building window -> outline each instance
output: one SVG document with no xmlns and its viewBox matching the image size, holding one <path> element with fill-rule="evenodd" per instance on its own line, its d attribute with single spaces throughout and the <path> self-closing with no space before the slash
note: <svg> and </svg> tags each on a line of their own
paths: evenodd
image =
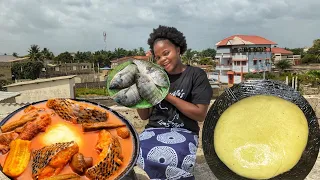
<svg viewBox="0 0 320 180">
<path fill-rule="evenodd" d="M 245 66 L 246 66 L 246 61 L 242 61 L 242 65 Z"/>
<path fill-rule="evenodd" d="M 253 63 L 255 65 L 257 65 L 257 60 L 254 60 Z"/>
</svg>

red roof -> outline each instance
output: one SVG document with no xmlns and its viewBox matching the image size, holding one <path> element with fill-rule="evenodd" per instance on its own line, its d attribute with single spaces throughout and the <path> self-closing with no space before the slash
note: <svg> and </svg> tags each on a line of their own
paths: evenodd
<svg viewBox="0 0 320 180">
<path fill-rule="evenodd" d="M 231 36 L 222 40 L 217 43 L 216 42 L 216 46 L 220 46 L 237 45 L 266 45 L 264 44 L 271 45 L 276 45 L 276 43 L 259 36 L 249 35 L 234 35 L 232 36 Z"/>
<path fill-rule="evenodd" d="M 275 54 L 275 53 L 280 54 L 292 54 L 294 53 L 283 48 L 276 47 L 272 47 L 274 48 L 271 48 L 272 53 Z"/>
</svg>

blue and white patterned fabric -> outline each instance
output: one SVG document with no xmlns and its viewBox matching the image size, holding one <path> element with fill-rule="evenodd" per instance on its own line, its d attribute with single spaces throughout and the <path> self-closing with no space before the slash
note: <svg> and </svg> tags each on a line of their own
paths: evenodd
<svg viewBox="0 0 320 180">
<path fill-rule="evenodd" d="M 147 128 L 139 135 L 140 141 L 140 151 L 137 163 L 137 165 L 145 171 L 151 179 L 156 180 L 175 180 L 180 179 L 191 180 L 195 179 L 192 173 L 194 168 L 196 158 L 196 154 L 198 145 L 198 135 L 188 130 L 179 128 Z"/>
</svg>

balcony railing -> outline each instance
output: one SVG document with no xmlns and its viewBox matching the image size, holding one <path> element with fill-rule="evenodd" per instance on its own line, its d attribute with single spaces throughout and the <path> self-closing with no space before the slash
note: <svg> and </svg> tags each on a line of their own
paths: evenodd
<svg viewBox="0 0 320 180">
<path fill-rule="evenodd" d="M 260 64 L 261 65 L 255 65 L 251 67 L 250 67 L 249 71 L 252 72 L 260 72 L 267 71 L 271 71 L 271 65 L 266 65 L 268 66 L 264 65 Z"/>
<path fill-rule="evenodd" d="M 224 58 L 230 58 L 233 56 L 229 53 L 225 53 L 221 54 L 222 53 L 217 53 L 215 57 L 216 58 L 221 58 L 219 57 Z"/>
<path fill-rule="evenodd" d="M 216 68 L 218 70 L 231 70 L 232 68 L 232 66 L 224 65 L 217 65 Z"/>
<path fill-rule="evenodd" d="M 247 72 L 248 67 L 246 64 L 246 66 L 233 66 L 233 71 L 237 72 L 241 72 L 241 67 L 242 67 L 242 72 Z"/>
</svg>

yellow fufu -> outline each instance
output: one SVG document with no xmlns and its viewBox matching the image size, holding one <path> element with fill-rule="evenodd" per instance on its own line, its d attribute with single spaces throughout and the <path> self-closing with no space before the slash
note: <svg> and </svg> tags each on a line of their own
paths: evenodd
<svg viewBox="0 0 320 180">
<path fill-rule="evenodd" d="M 243 99 L 229 107 L 220 117 L 215 128 L 214 137 L 214 147 L 217 154 L 221 161 L 230 169 L 237 174 L 244 177 L 255 179 L 268 179 L 288 171 L 296 165 L 300 158 L 306 146 L 308 138 L 308 124 L 305 115 L 298 106 L 288 101 L 278 97 L 263 95 L 257 95 Z"/>
</svg>

